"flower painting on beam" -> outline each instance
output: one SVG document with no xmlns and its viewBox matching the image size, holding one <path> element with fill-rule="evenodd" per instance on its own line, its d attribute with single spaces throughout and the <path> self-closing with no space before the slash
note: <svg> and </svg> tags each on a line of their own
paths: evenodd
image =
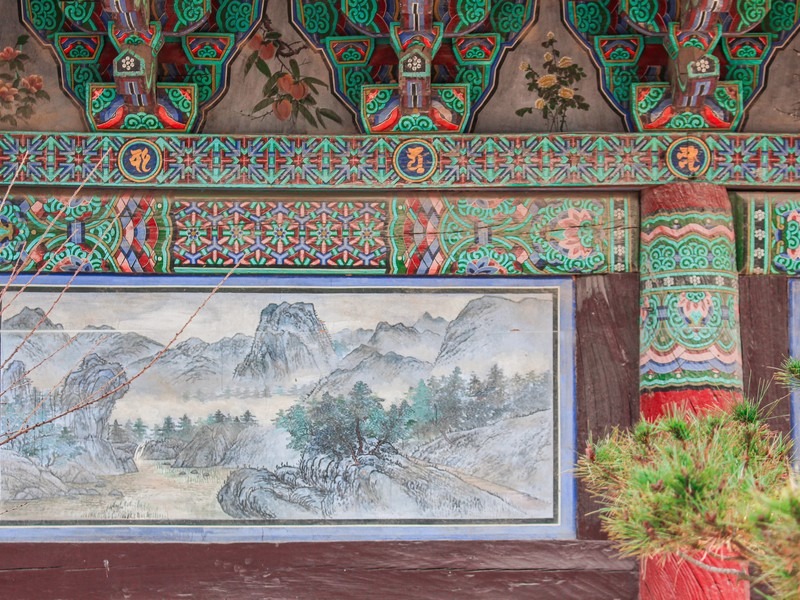
<svg viewBox="0 0 800 600">
<path fill-rule="evenodd" d="M 244 69 L 245 75 L 262 80 L 261 95 L 252 108 L 250 116 L 255 119 L 264 119 L 272 114 L 278 121 L 290 121 L 294 123 L 300 118 L 313 127 L 326 128 L 326 122 L 342 124 L 342 119 L 335 110 L 320 105 L 320 92 L 329 86 L 322 81 L 302 72 L 308 63 L 300 59 L 301 55 L 311 50 L 305 41 L 287 41 L 279 30 L 275 28 L 269 19 L 264 19 L 261 23 L 259 29 L 248 44 L 249 53 L 245 61 Z"/>
<path fill-rule="evenodd" d="M 556 48 L 557 41 L 553 32 L 548 32 L 542 46 L 545 50 L 541 73 L 528 63 L 520 63 L 520 70 L 525 73 L 528 91 L 538 94 L 533 106 L 522 107 L 515 112 L 521 117 L 538 111 L 548 124 L 550 132 L 557 131 L 562 132 L 567 130 L 567 113 L 571 110 L 589 111 L 589 105 L 583 96 L 577 93 L 578 88 L 574 85 L 586 77 L 585 71 L 568 56 L 561 56 L 561 52 Z"/>
<path fill-rule="evenodd" d="M 26 72 L 26 67 L 30 58 L 25 52 L 25 46 L 30 38 L 26 35 L 18 37 L 13 46 L 0 46 L 0 123 L 15 128 L 28 121 L 34 116 L 36 104 L 40 101 L 50 101 L 50 96 L 44 89 L 44 81 L 41 75 Z"/>
</svg>

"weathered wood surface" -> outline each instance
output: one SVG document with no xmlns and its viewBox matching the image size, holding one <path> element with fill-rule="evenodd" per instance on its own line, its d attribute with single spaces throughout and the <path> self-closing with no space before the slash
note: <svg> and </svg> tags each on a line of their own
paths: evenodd
<svg viewBox="0 0 800 600">
<path fill-rule="evenodd" d="M 0 597 L 18 600 L 68 598 L 115 600 L 125 598 L 271 599 L 329 600 L 371 597 L 383 599 L 486 599 L 529 598 L 538 600 L 582 598 L 632 600 L 638 595 L 638 573 L 635 561 L 619 559 L 606 542 L 594 541 L 564 542 L 540 541 L 536 542 L 430 542 L 251 544 L 194 545 L 190 544 L 0 544 Z"/>
<path fill-rule="evenodd" d="M 639 337 L 638 333 L 639 279 L 637 273 L 605 276 L 586 276 L 576 278 L 576 358 L 577 372 L 576 376 L 578 451 L 582 452 L 590 432 L 595 439 L 605 434 L 614 426 L 629 426 L 639 418 Z M 578 509 L 578 537 L 584 539 L 603 539 L 599 519 L 595 512 L 599 507 L 579 482 Z"/>
<path fill-rule="evenodd" d="M 740 321 L 742 344 L 745 394 L 753 398 L 761 398 L 762 406 L 770 406 L 770 424 L 777 430 L 787 433 L 791 430 L 791 405 L 787 389 L 773 380 L 777 369 L 789 354 L 789 305 L 788 278 L 781 276 L 747 275 L 739 277 L 740 297 Z"/>
</svg>

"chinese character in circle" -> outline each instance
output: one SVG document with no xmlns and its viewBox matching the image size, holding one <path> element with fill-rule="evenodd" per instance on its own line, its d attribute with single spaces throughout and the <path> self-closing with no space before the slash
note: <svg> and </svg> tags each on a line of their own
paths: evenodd
<svg viewBox="0 0 800 600">
<path fill-rule="evenodd" d="M 694 173 L 700 170 L 700 165 L 698 159 L 699 149 L 691 145 L 685 145 L 678 148 L 677 158 L 679 167 L 688 170 L 689 173 Z"/>
<path fill-rule="evenodd" d="M 138 173 L 142 174 L 146 173 L 152 159 L 149 149 L 145 148 L 140 149 L 135 149 L 131 151 L 129 162 Z"/>
<path fill-rule="evenodd" d="M 408 170 L 416 173 L 422 175 L 425 171 L 422 154 L 425 148 L 422 146 L 412 146 L 407 149 L 407 162 L 406 167 Z"/>
</svg>

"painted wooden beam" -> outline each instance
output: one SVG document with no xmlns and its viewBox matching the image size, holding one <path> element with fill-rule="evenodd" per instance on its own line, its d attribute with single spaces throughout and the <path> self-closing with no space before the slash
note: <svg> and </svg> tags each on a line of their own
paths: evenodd
<svg viewBox="0 0 800 600">
<path fill-rule="evenodd" d="M 739 188 L 796 188 L 800 183 L 800 136 L 755 134 L 612 134 L 429 136 L 414 139 L 406 136 L 334 136 L 328 137 L 160 135 L 141 137 L 115 134 L 5 133 L 0 134 L 0 184 L 64 186 L 71 188 L 81 185 L 130 188 L 201 189 L 213 186 L 241 190 L 288 190 L 301 189 L 332 190 L 461 189 L 624 188 L 635 189 L 682 181 L 708 182 Z"/>
<path fill-rule="evenodd" d="M 742 397 L 742 368 L 734 230 L 730 203 L 725 188 L 705 184 L 677 184 L 650 189 L 642 192 L 641 213 L 640 385 L 642 412 L 645 418 L 657 418 L 670 406 L 684 403 L 697 411 L 714 406 L 728 406 Z"/>
</svg>

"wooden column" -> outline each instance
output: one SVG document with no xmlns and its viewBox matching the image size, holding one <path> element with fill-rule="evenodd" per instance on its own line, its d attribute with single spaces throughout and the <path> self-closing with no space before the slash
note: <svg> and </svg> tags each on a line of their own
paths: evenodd
<svg viewBox="0 0 800 600">
<path fill-rule="evenodd" d="M 640 322 L 640 400 L 643 417 L 653 420 L 672 406 L 683 406 L 699 412 L 715 407 L 729 407 L 742 398 L 742 368 L 735 244 L 731 206 L 725 188 L 709 184 L 681 183 L 657 187 L 643 192 L 641 200 Z M 653 560 L 644 561 L 641 568 L 640 591 L 642 600 L 697 599 L 739 600 L 749 598 L 749 584 L 734 577 L 703 569 L 673 557 L 664 563 Z M 732 560 L 717 559 L 712 566 L 740 569 L 742 565 Z"/>
</svg>

